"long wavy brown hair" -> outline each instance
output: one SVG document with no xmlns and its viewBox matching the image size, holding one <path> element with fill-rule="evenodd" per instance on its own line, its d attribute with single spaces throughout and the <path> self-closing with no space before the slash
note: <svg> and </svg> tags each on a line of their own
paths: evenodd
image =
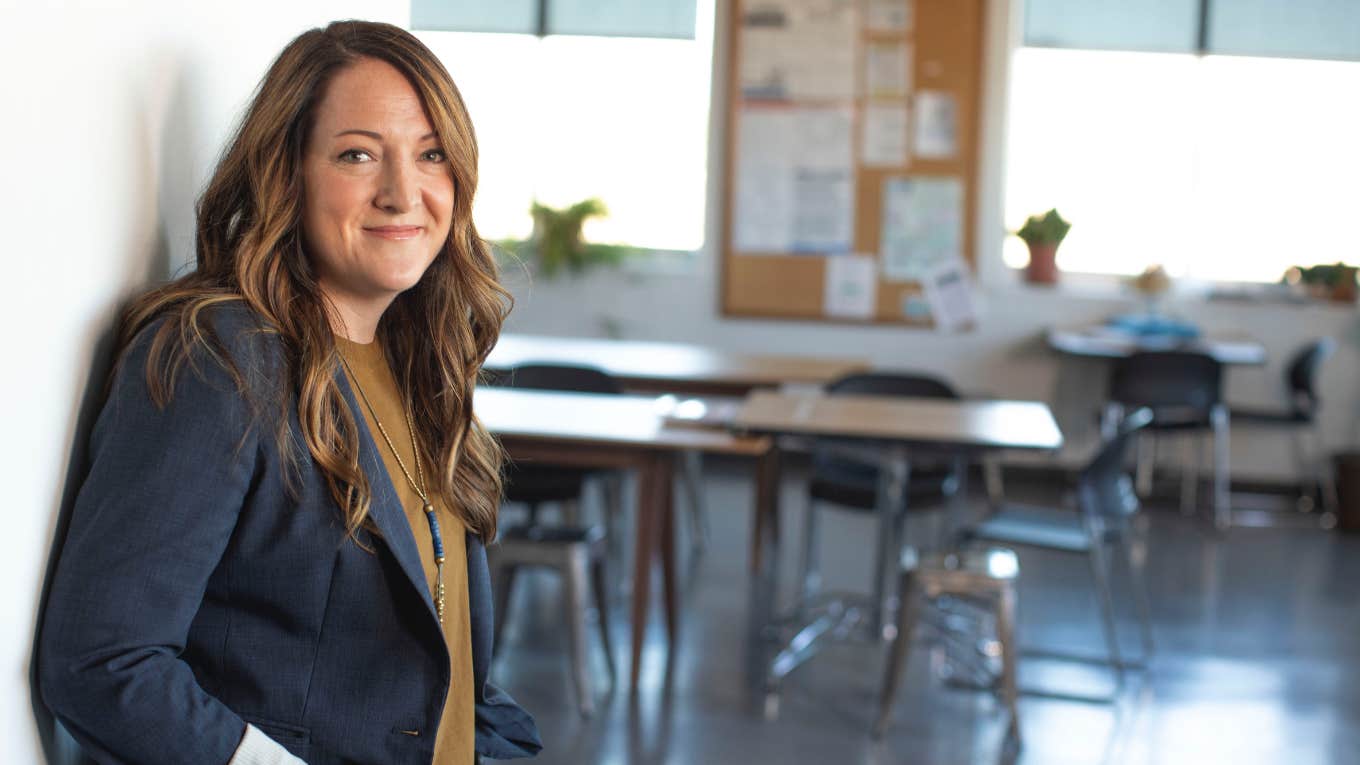
<svg viewBox="0 0 1360 765">
<path fill-rule="evenodd" d="M 440 467 L 440 492 L 446 505 L 486 542 L 495 537 L 504 453 L 473 414 L 472 394 L 484 360 L 495 343 L 512 300 L 499 283 L 495 258 L 474 228 L 471 212 L 479 162 L 474 130 L 455 83 L 437 58 L 408 31 L 382 23 L 341 21 L 300 34 L 281 53 L 268 70 L 198 204 L 196 270 L 135 299 L 123 317 L 121 338 L 124 349 L 140 330 L 163 316 L 168 319 L 155 330 L 145 371 L 153 398 L 163 407 L 173 391 L 176 374 L 199 348 L 222 361 L 245 395 L 246 381 L 204 319 L 205 308 L 242 301 L 258 316 L 264 329 L 281 337 L 286 366 L 281 383 L 296 402 L 301 441 L 327 479 L 350 535 L 365 527 L 373 491 L 359 463 L 360 427 L 336 380 L 340 362 L 327 303 L 305 250 L 302 228 L 304 150 L 327 85 L 338 72 L 365 57 L 386 61 L 404 74 L 418 94 L 445 153 L 455 189 L 449 238 L 417 285 L 396 297 L 376 330 L 413 417 L 422 460 Z M 281 455 L 296 457 L 298 447 L 286 415 L 276 433 Z"/>
</svg>

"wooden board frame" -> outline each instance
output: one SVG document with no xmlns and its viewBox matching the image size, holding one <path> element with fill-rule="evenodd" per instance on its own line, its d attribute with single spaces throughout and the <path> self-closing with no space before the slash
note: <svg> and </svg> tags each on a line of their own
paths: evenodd
<svg viewBox="0 0 1360 765">
<path fill-rule="evenodd" d="M 861 119 L 869 99 L 865 94 L 862 49 L 856 59 L 857 97 L 852 101 L 855 162 L 853 252 L 879 254 L 883 181 L 893 177 L 954 177 L 962 180 L 964 196 L 962 255 L 976 273 L 976 234 L 980 119 L 983 85 L 986 0 L 912 0 L 913 22 L 905 34 L 866 31 L 863 18 L 866 0 L 857 0 L 859 23 L 858 43 L 903 41 L 911 44 L 910 118 L 915 123 L 915 94 L 922 90 L 943 91 L 954 96 L 957 112 L 958 152 L 949 160 L 928 160 L 910 156 L 908 166 L 889 169 L 860 166 Z M 921 294 L 918 283 L 879 279 L 874 317 L 867 320 L 829 318 L 824 311 L 826 255 L 783 253 L 735 253 L 733 246 L 735 168 L 738 164 L 737 119 L 744 102 L 740 81 L 742 17 L 746 5 L 757 0 L 732 0 L 726 4 L 727 37 L 724 159 L 722 170 L 720 307 L 725 317 L 813 320 L 859 324 L 871 323 L 931 326 L 929 318 L 905 316 L 902 305 L 907 296 Z"/>
</svg>

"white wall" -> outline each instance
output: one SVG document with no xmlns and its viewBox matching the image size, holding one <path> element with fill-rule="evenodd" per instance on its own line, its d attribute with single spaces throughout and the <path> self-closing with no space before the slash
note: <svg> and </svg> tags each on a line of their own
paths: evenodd
<svg viewBox="0 0 1360 765">
<path fill-rule="evenodd" d="M 0 571 L 3 582 L 0 641 L 0 763 L 36 763 L 44 761 L 30 698 L 29 663 L 36 611 L 85 384 L 99 334 L 112 322 L 114 308 L 130 291 L 192 259 L 192 205 L 237 115 L 272 57 L 297 33 L 336 18 L 356 17 L 407 24 L 410 6 L 403 0 L 238 0 L 229 4 L 172 0 L 59 2 L 0 0 L 0 183 L 1 257 L 17 278 L 7 283 L 8 299 L 0 302 L 0 326 L 7 327 L 8 361 L 0 378 L 5 414 L 0 458 L 7 490 Z"/>
<path fill-rule="evenodd" d="M 719 309 L 718 231 L 721 167 L 716 150 L 710 158 L 708 239 L 696 268 L 609 271 L 536 283 L 520 272 L 506 274 L 518 302 L 508 325 L 511 331 L 552 335 L 604 335 L 614 330 L 632 338 L 699 343 L 731 350 L 871 358 L 878 367 L 931 370 L 952 380 L 963 391 L 1051 401 L 1069 442 L 1060 460 L 1075 465 L 1094 447 L 1094 414 L 1105 383 L 1100 362 L 1062 359 L 1049 352 L 1039 337 L 1048 325 L 1093 322 L 1134 307 L 1134 301 L 1114 282 L 1049 289 L 1024 286 L 1002 263 L 1001 248 L 1005 236 L 1002 207 L 1006 64 L 1017 36 L 1011 0 L 988 0 L 987 56 L 977 234 L 982 313 L 979 329 L 956 336 L 909 328 L 723 318 Z M 1360 339 L 1354 309 L 1319 305 L 1250 305 L 1222 303 L 1186 296 L 1170 306 L 1210 331 L 1243 331 L 1263 341 L 1272 362 L 1265 368 L 1234 368 L 1227 377 L 1228 396 L 1231 402 L 1280 406 L 1282 364 L 1299 345 L 1320 335 L 1340 337 L 1340 352 L 1324 368 L 1322 382 L 1327 438 L 1332 447 L 1351 443 L 1357 411 L 1356 381 L 1360 365 Z M 1277 434 L 1241 431 L 1233 434 L 1234 476 L 1286 481 L 1295 474 L 1289 441 Z M 724 94 L 715 90 L 710 145 L 721 150 Z M 715 72 L 723 72 L 726 52 L 718 49 Z M 729 36 L 720 28 L 714 37 L 721 45 Z"/>
</svg>

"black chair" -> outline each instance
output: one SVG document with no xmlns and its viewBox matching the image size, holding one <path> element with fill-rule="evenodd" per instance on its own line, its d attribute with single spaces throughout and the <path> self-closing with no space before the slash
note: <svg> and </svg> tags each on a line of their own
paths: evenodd
<svg viewBox="0 0 1360 765">
<path fill-rule="evenodd" d="M 1155 433 L 1183 433 L 1192 439 L 1185 442 L 1191 450 L 1182 467 L 1181 505 L 1183 512 L 1191 513 L 1194 509 L 1200 471 L 1202 443 L 1196 439 L 1206 433 L 1213 435 L 1213 518 L 1217 528 L 1226 529 L 1231 521 L 1229 486 L 1229 420 L 1227 407 L 1222 400 L 1222 364 L 1209 354 L 1187 351 L 1139 352 L 1116 361 L 1111 372 L 1108 400 L 1101 430 L 1107 439 L 1112 437 L 1114 428 L 1126 412 L 1140 408 L 1152 410 L 1152 420 L 1147 429 Z M 1137 486 L 1143 496 L 1150 492 L 1154 452 L 1152 439 L 1145 439 L 1139 444 Z"/>
<path fill-rule="evenodd" d="M 583 495 L 585 480 L 611 472 L 606 471 L 541 464 L 526 464 L 512 463 L 506 469 L 505 496 L 506 501 L 526 504 L 530 509 L 530 524 L 536 522 L 538 506 L 547 503 L 561 503 L 568 509 L 564 514 L 569 522 L 575 522 L 575 506 Z M 624 392 L 618 381 L 603 371 L 588 367 L 551 364 L 528 364 L 514 368 L 496 381 L 506 387 L 522 389 L 566 391 L 605 394 L 620 394 Z"/>
<path fill-rule="evenodd" d="M 1302 496 L 1301 510 L 1311 510 L 1313 496 L 1320 496 L 1323 508 L 1322 525 L 1327 528 L 1334 524 L 1338 502 L 1334 478 L 1326 460 L 1326 451 L 1318 416 L 1320 404 L 1317 381 L 1320 365 L 1335 351 L 1336 343 L 1332 338 L 1323 338 L 1306 344 L 1295 353 L 1285 371 L 1284 380 L 1287 396 L 1286 408 L 1280 409 L 1266 409 L 1230 406 L 1231 420 L 1241 424 L 1260 427 L 1288 428 L 1292 431 L 1295 461 L 1299 476 L 1311 476 L 1311 485 Z M 1309 451 L 1304 442 L 1306 434 L 1311 434 L 1313 440 L 1312 457 L 1307 456 Z"/>
<path fill-rule="evenodd" d="M 851 439 L 819 439 L 812 448 L 812 471 L 803 533 L 802 582 L 802 603 L 805 610 L 819 594 L 821 580 L 817 552 L 817 516 L 820 503 L 859 512 L 874 512 L 876 508 L 880 468 L 845 456 L 841 449 L 863 445 L 862 441 Z M 960 478 L 958 466 L 951 463 L 913 461 L 903 505 L 893 512 L 890 519 L 885 518 L 878 532 L 886 543 L 878 545 L 872 610 L 875 625 L 881 624 L 888 568 L 900 554 L 906 511 L 939 507 L 959 490 Z M 832 396 L 847 395 L 957 399 L 958 395 L 947 383 L 927 375 L 875 372 L 849 375 L 827 385 L 825 391 Z"/>
<path fill-rule="evenodd" d="M 1131 446 L 1138 433 L 1155 421 L 1154 413 L 1146 408 L 1136 410 L 1115 426 L 1113 435 L 1099 449 L 1094 457 L 1079 473 L 1077 485 L 1077 510 L 1005 504 L 978 524 L 961 533 L 963 543 L 980 542 L 1017 547 L 1027 547 L 1088 556 L 1094 586 L 1098 593 L 1109 662 L 1121 684 L 1126 663 L 1119 649 L 1111 586 L 1113 553 L 1122 558 L 1132 579 L 1134 602 L 1143 640 L 1143 662 L 1152 656 L 1153 646 L 1149 604 L 1141 566 L 1131 549 L 1131 519 L 1139 509 L 1139 501 L 1124 467 Z"/>
</svg>

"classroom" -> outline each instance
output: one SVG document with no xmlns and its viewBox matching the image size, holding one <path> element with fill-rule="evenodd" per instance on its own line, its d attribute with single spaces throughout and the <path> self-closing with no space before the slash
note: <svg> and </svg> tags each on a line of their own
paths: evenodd
<svg viewBox="0 0 1360 765">
<path fill-rule="evenodd" d="M 247 0 L 224 4 L 165 0 L 0 0 L 7 227 L 20 277 L 3 313 L 20 342 L 6 379 L 6 482 L 17 494 L 6 542 L 0 761 L 8 763 L 474 763 L 513 758 L 605 765 L 780 763 L 1360 763 L 1360 238 L 1360 3 L 1334 0 Z"/>
</svg>

